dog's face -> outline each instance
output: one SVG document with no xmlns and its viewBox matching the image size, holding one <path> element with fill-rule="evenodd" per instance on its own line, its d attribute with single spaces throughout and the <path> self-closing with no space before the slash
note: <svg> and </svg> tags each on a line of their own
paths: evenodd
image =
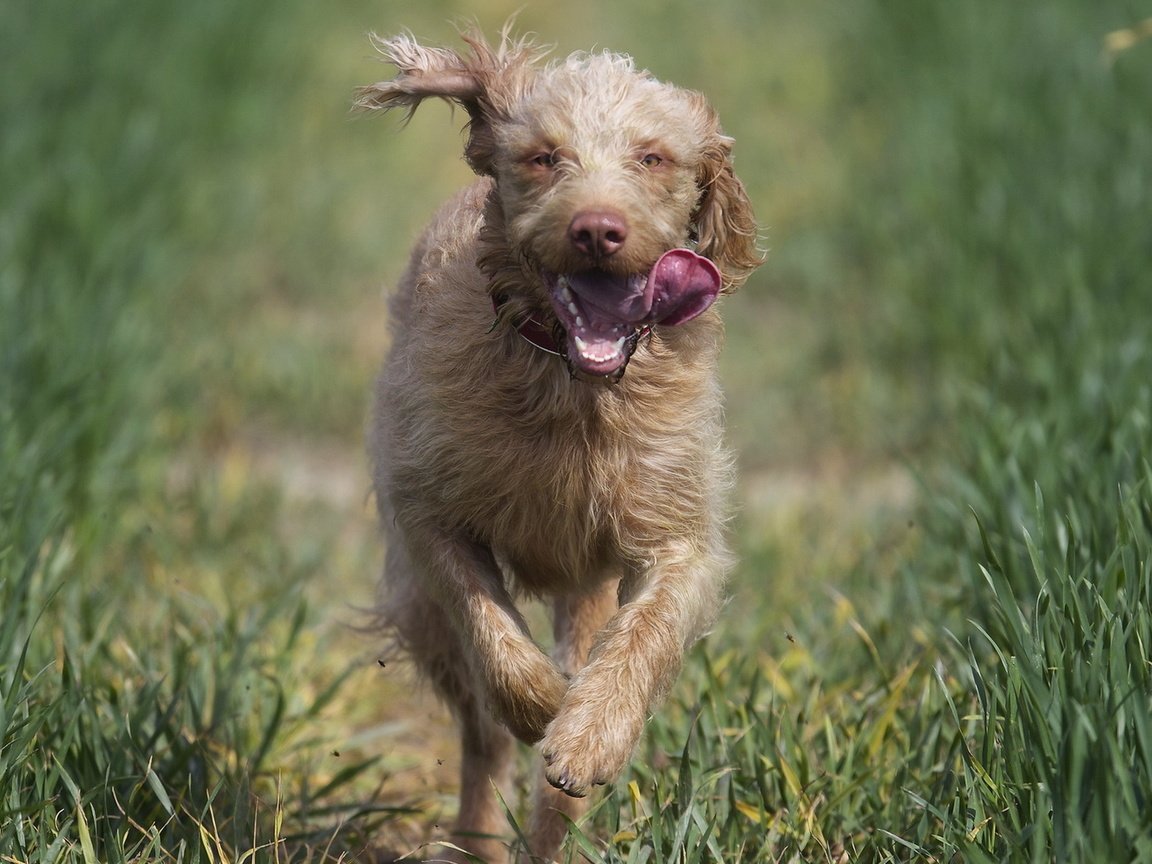
<svg viewBox="0 0 1152 864">
<path fill-rule="evenodd" d="M 694 241 L 694 215 L 705 191 L 701 187 L 708 141 L 719 138 L 713 113 L 700 97 L 635 72 L 627 58 L 603 54 L 574 58 L 530 76 L 502 117 L 474 129 L 469 153 L 478 169 L 496 178 L 508 246 L 535 278 L 525 280 L 525 288 L 539 291 L 536 300 L 550 307 L 564 330 L 566 355 L 575 369 L 587 375 L 610 376 L 621 372 L 636 342 L 632 337 L 638 327 L 687 320 L 707 308 L 722 287 L 718 269 L 686 248 Z"/>
<path fill-rule="evenodd" d="M 576 55 L 561 63 L 540 67 L 538 51 L 527 43 L 504 43 L 496 51 L 477 37 L 469 36 L 470 55 L 424 48 L 404 37 L 385 42 L 385 55 L 402 70 L 396 79 L 363 89 L 360 104 L 365 107 L 416 106 L 425 96 L 442 96 L 465 106 L 471 118 L 465 156 L 478 173 L 494 177 L 502 216 L 503 243 L 526 274 L 516 285 L 535 308 L 550 308 L 564 333 L 569 364 L 586 375 L 613 376 L 623 372 L 641 326 L 679 324 L 704 311 L 720 291 L 734 289 L 759 262 L 750 204 L 730 165 L 731 140 L 722 134 L 715 113 L 700 94 L 666 85 L 635 69 L 630 58 L 613 54 Z"/>
<path fill-rule="evenodd" d="M 704 191 L 699 186 L 712 113 L 699 97 L 636 73 L 625 58 L 599 55 L 574 59 L 533 75 L 505 116 L 477 135 L 490 135 L 491 147 L 480 168 L 497 179 L 510 243 L 552 273 L 570 273 L 594 267 L 616 275 L 629 275 L 648 270 L 665 251 L 688 244 L 693 227 L 693 215 Z"/>
</svg>

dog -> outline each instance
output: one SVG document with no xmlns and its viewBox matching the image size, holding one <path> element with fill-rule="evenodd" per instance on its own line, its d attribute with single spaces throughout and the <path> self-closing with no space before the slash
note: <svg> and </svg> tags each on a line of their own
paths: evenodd
<svg viewBox="0 0 1152 864">
<path fill-rule="evenodd" d="M 507 860 L 509 828 L 494 789 L 509 782 L 516 740 L 539 746 L 543 768 L 519 861 L 551 861 L 591 787 L 611 782 L 629 762 L 650 711 L 674 681 L 687 648 L 707 630 L 719 608 L 730 558 L 723 535 L 732 462 L 722 442 L 722 401 L 715 371 L 723 328 L 713 300 L 738 288 L 762 261 L 749 197 L 732 169 L 732 144 L 703 95 L 660 82 L 619 53 L 584 53 L 545 63 L 546 49 L 505 31 L 495 45 L 475 31 L 464 33 L 461 50 L 425 46 L 409 35 L 373 40 L 397 75 L 357 90 L 358 109 L 411 112 L 433 96 L 465 109 L 469 118 L 464 156 L 479 178 L 442 207 L 418 241 L 391 305 L 391 347 L 376 389 L 369 444 L 386 551 L 379 622 L 453 711 L 463 740 L 460 801 L 449 860 Z M 514 601 L 527 595 L 551 604 L 555 645 L 549 655 L 535 640 Z"/>
</svg>

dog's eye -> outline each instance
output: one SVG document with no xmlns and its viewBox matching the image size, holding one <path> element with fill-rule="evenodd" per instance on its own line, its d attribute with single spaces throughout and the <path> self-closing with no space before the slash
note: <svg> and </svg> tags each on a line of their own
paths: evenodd
<svg viewBox="0 0 1152 864">
<path fill-rule="evenodd" d="M 556 158 L 554 152 L 541 152 L 529 158 L 528 162 L 531 166 L 542 168 L 550 168 L 554 166 L 556 162 Z"/>
<path fill-rule="evenodd" d="M 662 157 L 654 153 L 648 153 L 639 162 L 646 168 L 653 169 L 661 165 L 664 161 Z"/>
</svg>

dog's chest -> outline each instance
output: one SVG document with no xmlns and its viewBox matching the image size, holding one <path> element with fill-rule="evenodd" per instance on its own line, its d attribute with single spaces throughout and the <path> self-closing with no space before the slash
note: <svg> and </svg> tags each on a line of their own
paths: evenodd
<svg viewBox="0 0 1152 864">
<path fill-rule="evenodd" d="M 484 543 L 515 570 L 518 580 L 532 591 L 557 592 L 576 590 L 655 558 L 667 543 L 693 542 L 684 535 L 707 522 L 710 474 L 719 410 L 709 379 L 685 381 L 683 366 L 649 365 L 661 374 L 658 382 L 637 357 L 622 383 L 609 390 L 570 380 L 561 363 L 539 368 L 541 357 L 528 353 L 532 367 L 520 371 L 508 364 L 487 367 L 455 361 L 450 374 L 422 375 L 422 387 L 402 387 L 383 401 L 399 408 L 389 413 L 391 465 L 388 484 L 396 507 Z M 425 373 L 438 358 L 432 355 L 407 370 Z"/>
<path fill-rule="evenodd" d="M 635 512 L 637 454 L 629 446 L 617 446 L 608 451 L 592 446 L 569 430 L 555 431 L 508 449 L 476 479 L 484 486 L 493 478 L 490 471 L 499 476 L 500 493 L 491 496 L 471 513 L 472 525 L 482 539 L 516 565 L 517 576 L 531 587 L 546 589 L 559 581 L 566 583 L 596 578 L 598 574 L 588 572 L 608 567 L 622 556 L 622 548 L 630 545 L 628 514 Z"/>
<path fill-rule="evenodd" d="M 443 504 L 455 511 L 455 520 L 514 567 L 518 580 L 531 590 L 565 590 L 603 578 L 607 571 L 617 571 L 659 528 L 646 522 L 647 502 L 669 493 L 653 463 L 656 453 L 636 426 L 613 426 L 594 416 L 538 416 L 527 421 L 522 414 L 490 415 L 482 433 L 456 438 L 438 462 L 444 471 L 439 492 Z"/>
</svg>

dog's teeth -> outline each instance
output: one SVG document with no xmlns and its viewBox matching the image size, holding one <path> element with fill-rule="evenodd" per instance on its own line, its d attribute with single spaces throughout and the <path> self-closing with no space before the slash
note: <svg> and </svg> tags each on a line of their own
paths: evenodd
<svg viewBox="0 0 1152 864">
<path fill-rule="evenodd" d="M 578 313 L 578 309 L 576 305 L 573 301 L 569 301 L 567 306 L 568 310 L 572 315 L 576 316 Z"/>
<path fill-rule="evenodd" d="M 577 327 L 584 327 L 584 322 L 581 316 L 576 315 L 575 322 Z"/>
<path fill-rule="evenodd" d="M 626 342 L 626 337 L 622 337 L 612 344 L 612 345 L 607 351 L 593 352 L 587 342 L 579 336 L 575 336 L 574 339 L 578 351 L 585 357 L 595 362 L 602 362 L 607 361 L 619 356 Z"/>
</svg>

